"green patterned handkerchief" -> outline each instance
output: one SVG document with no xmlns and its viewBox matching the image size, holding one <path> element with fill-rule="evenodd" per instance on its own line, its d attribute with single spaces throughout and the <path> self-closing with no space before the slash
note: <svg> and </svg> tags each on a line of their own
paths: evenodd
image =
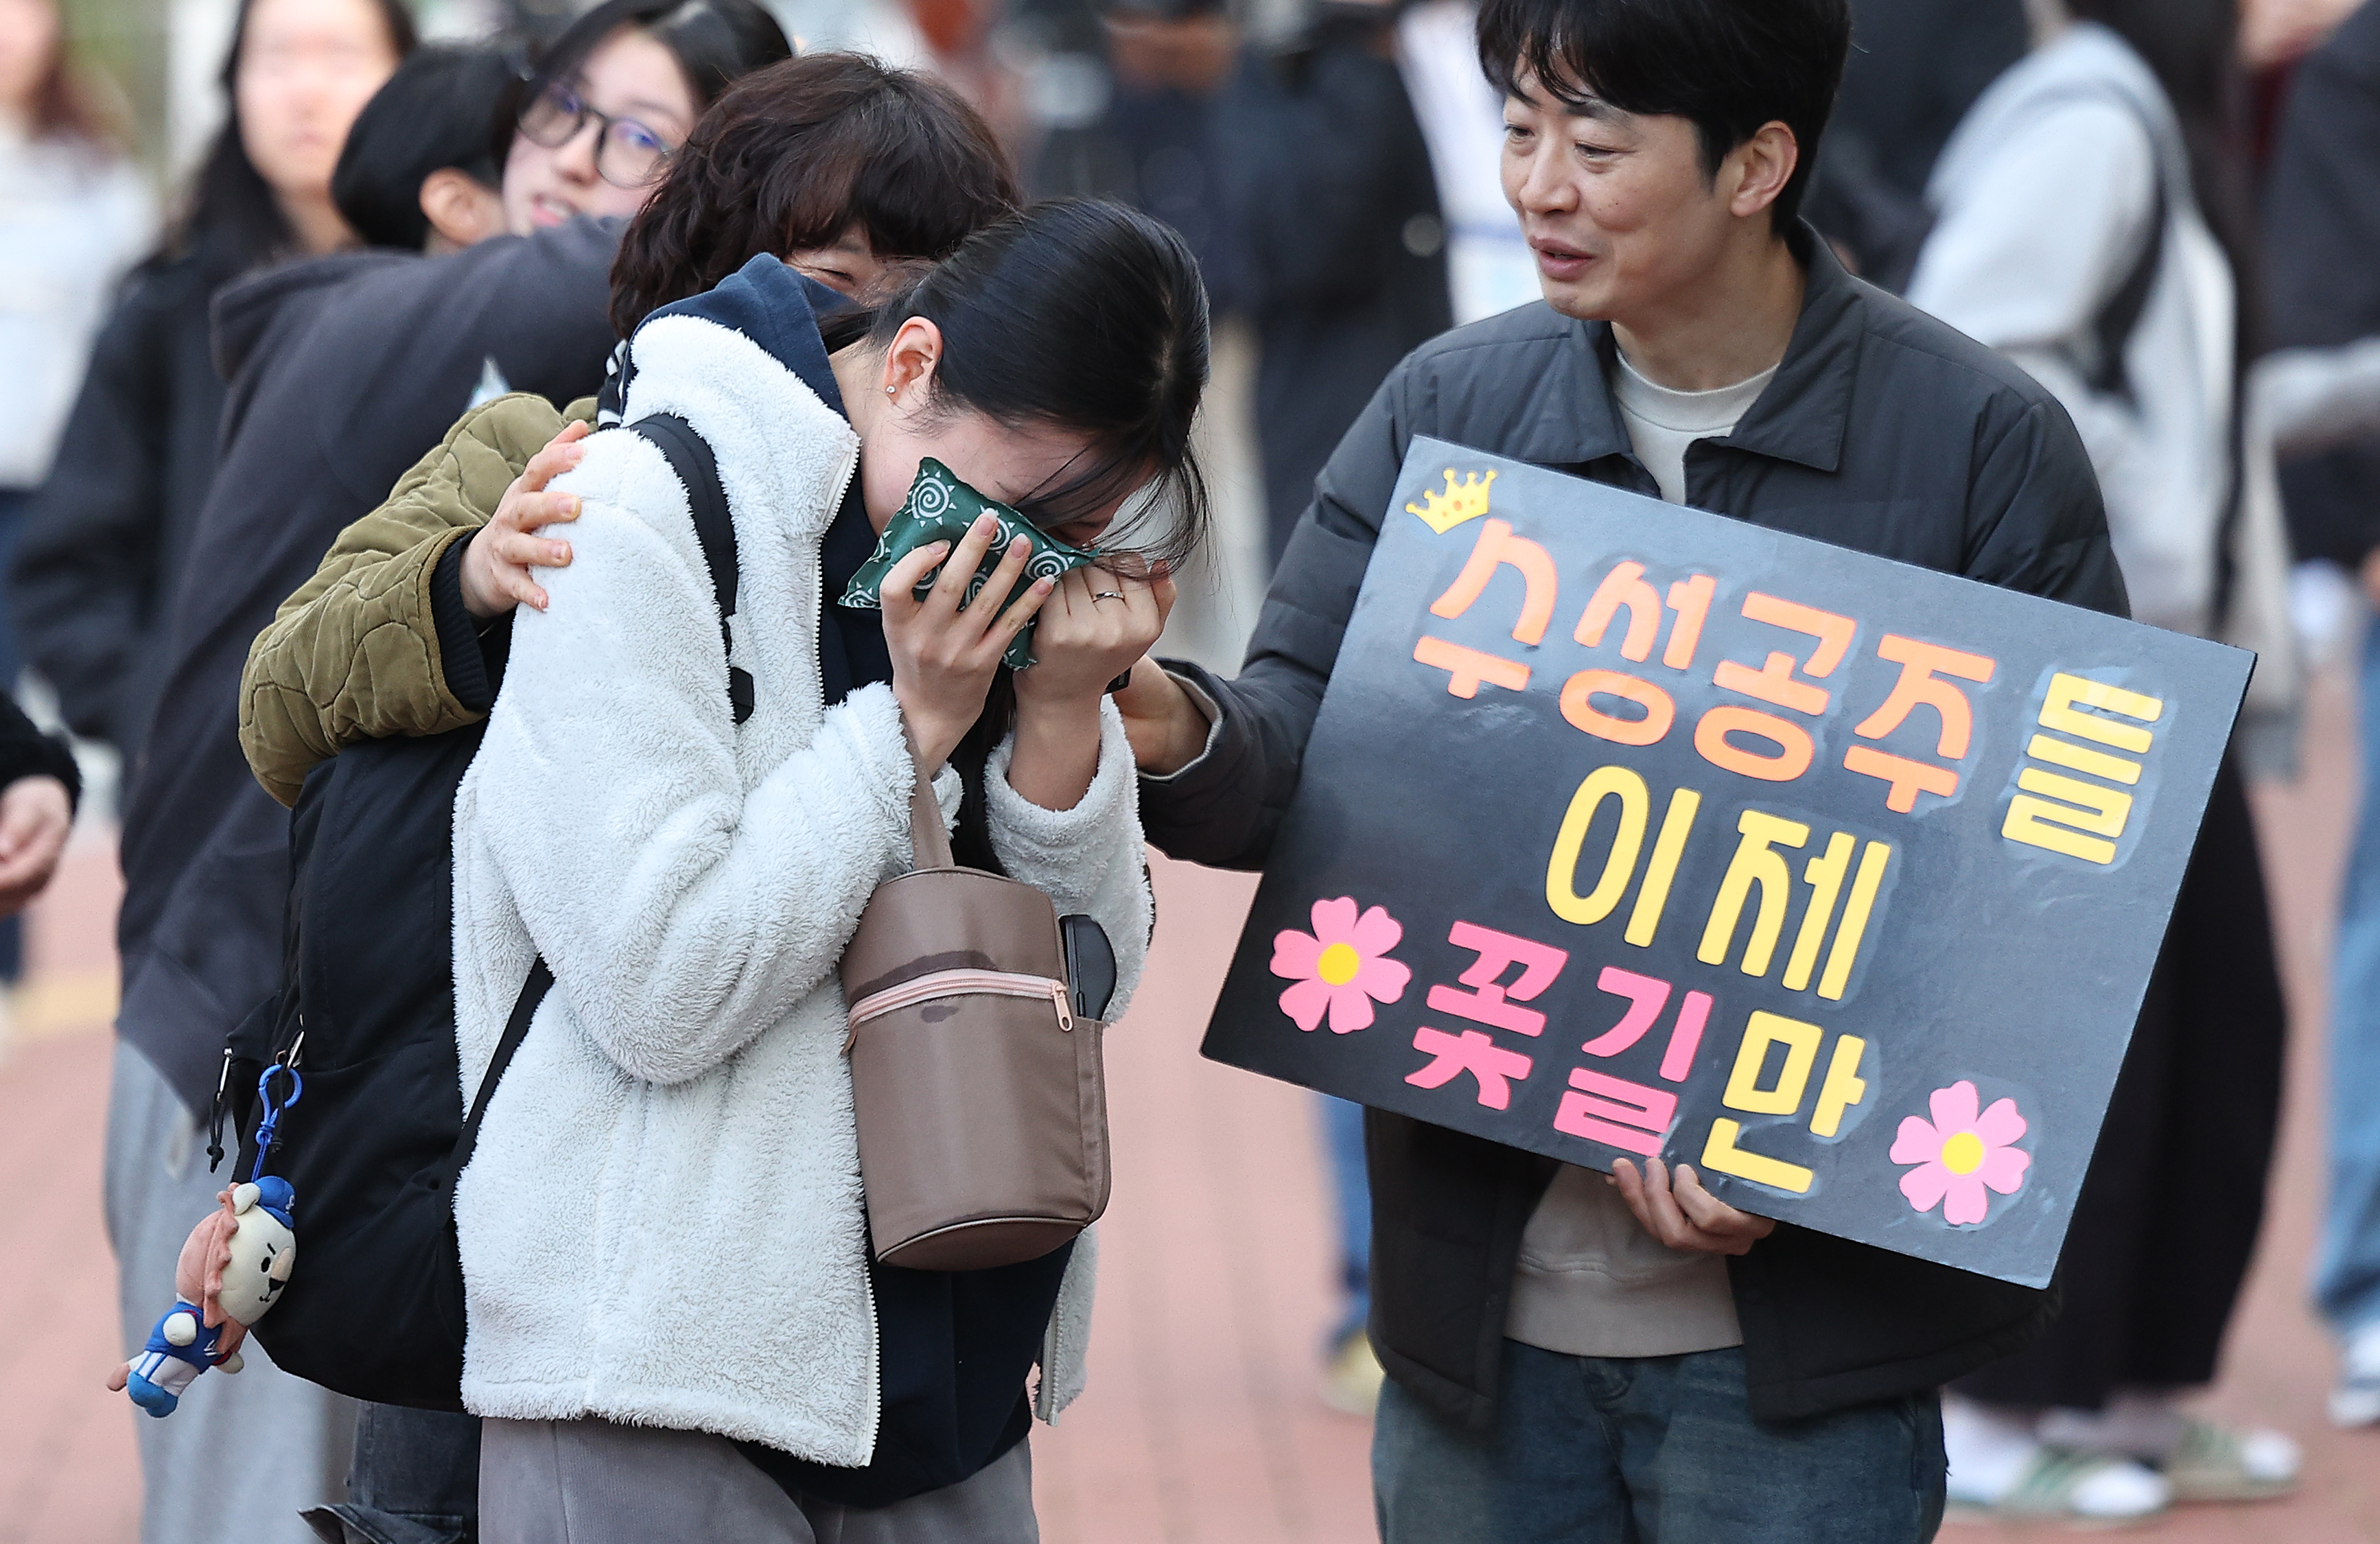
<svg viewBox="0 0 2380 1544">
<path fill-rule="evenodd" d="M 1014 541 L 1021 536 L 1030 543 L 1031 553 L 1020 587 L 1040 577 L 1056 577 L 1090 563 L 1099 554 L 1062 543 L 1046 535 L 1012 507 L 984 497 L 932 457 L 924 458 L 905 504 L 891 520 L 868 560 L 856 572 L 839 603 L 851 608 L 881 609 L 880 590 L 885 576 L 906 554 L 933 541 L 946 540 L 955 546 L 978 517 L 988 512 L 1000 519 L 1001 532 L 970 581 L 965 599 L 972 603 Z M 1006 649 L 1002 659 L 1012 669 L 1026 669 L 1035 662 L 1030 646 L 1035 626 L 1029 622 Z M 913 592 L 921 600 L 932 587 L 933 573 Z"/>
</svg>

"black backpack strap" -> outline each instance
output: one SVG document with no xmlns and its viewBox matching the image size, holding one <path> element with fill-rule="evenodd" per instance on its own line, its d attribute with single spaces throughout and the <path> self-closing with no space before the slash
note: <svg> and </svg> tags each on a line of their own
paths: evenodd
<svg viewBox="0 0 2380 1544">
<path fill-rule="evenodd" d="M 731 619 L 735 610 L 739 574 L 736 541 L 713 453 L 706 441 L 685 419 L 673 415 L 654 415 L 625 426 L 657 446 L 686 490 L 694 524 L 713 583 L 724 642 L 732 650 Z M 550 967 L 540 955 L 531 967 L 480 1083 L 454 1149 L 450 1172 L 457 1174 L 469 1162 L 487 1106 L 526 1036 L 535 1012 L 555 982 Z M 735 723 L 749 718 L 755 702 L 753 682 L 748 673 L 730 665 L 729 693 Z"/>
<path fill-rule="evenodd" d="M 2087 100 L 2119 106 L 2137 117 L 2151 144 L 2153 163 L 2153 197 L 2145 239 L 2122 282 L 2103 303 L 2089 322 L 2095 357 L 2088 361 L 2075 360 L 2092 391 L 2130 401 L 2133 395 L 2127 369 L 2126 351 L 2141 322 L 2164 260 L 2170 200 L 2168 176 L 2173 169 L 2169 140 L 2155 112 L 2127 89 L 2105 82 L 2048 93 L 2034 105 Z"/>
<path fill-rule="evenodd" d="M 541 955 L 532 965 L 482 1079 L 457 1139 L 449 1172 L 457 1174 L 468 1164 L 487 1106 L 526 1036 L 534 1013 L 554 983 L 554 978 Z"/>
<path fill-rule="evenodd" d="M 625 427 L 656 445 L 686 490 L 694 525 L 712 579 L 723 639 L 732 653 L 732 620 L 737 606 L 739 570 L 736 539 L 713 452 L 704 438 L 683 417 L 664 414 L 647 416 Z M 735 723 L 749 719 L 755 703 L 754 684 L 748 673 L 730 664 L 729 693 Z"/>
<path fill-rule="evenodd" d="M 2088 384 L 2102 394 L 2130 398 L 2132 394 L 2127 369 L 2126 351 L 2140 324 L 2164 258 L 2168 208 L 2164 158 L 2159 154 L 2146 239 L 2125 280 L 2093 320 L 2097 357 Z"/>
</svg>

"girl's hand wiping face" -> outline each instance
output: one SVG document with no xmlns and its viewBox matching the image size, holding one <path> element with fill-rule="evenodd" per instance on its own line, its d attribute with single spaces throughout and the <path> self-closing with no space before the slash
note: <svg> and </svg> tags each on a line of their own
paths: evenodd
<svg viewBox="0 0 2380 1544">
<path fill-rule="evenodd" d="M 889 572 L 880 589 L 884 631 L 894 669 L 893 689 L 925 769 L 938 769 L 983 711 L 986 697 L 1004 649 L 1051 595 L 1054 581 L 1041 578 L 1017 590 L 1031 548 L 1022 538 L 1011 544 L 992 576 L 970 604 L 965 598 L 968 584 L 999 533 L 999 521 L 989 514 L 978 519 L 953 551 L 941 541 L 911 552 Z M 941 574 L 923 602 L 913 597 L 913 590 L 940 563 Z"/>
</svg>

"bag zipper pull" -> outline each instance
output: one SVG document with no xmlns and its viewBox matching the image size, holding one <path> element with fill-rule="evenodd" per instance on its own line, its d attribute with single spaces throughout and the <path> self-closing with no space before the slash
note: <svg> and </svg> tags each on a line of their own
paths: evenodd
<svg viewBox="0 0 2380 1544">
<path fill-rule="evenodd" d="M 1056 1009 L 1061 1030 L 1070 1032 L 1075 1027 L 1075 1019 L 1070 1002 L 1070 988 L 1063 982 L 1053 982 L 1051 994 Z"/>
</svg>

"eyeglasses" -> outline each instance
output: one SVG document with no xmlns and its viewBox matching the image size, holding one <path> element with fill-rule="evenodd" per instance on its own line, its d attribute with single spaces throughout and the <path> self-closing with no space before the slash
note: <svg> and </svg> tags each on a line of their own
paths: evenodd
<svg viewBox="0 0 2380 1544">
<path fill-rule="evenodd" d="M 624 188 L 640 188 L 656 179 L 674 148 L 654 130 L 632 119 L 606 115 L 591 108 L 573 87 L 558 82 L 548 85 L 524 109 L 519 119 L 519 130 L 533 143 L 547 149 L 559 149 L 574 141 L 590 120 L 599 126 L 595 169 L 606 182 Z"/>
</svg>

